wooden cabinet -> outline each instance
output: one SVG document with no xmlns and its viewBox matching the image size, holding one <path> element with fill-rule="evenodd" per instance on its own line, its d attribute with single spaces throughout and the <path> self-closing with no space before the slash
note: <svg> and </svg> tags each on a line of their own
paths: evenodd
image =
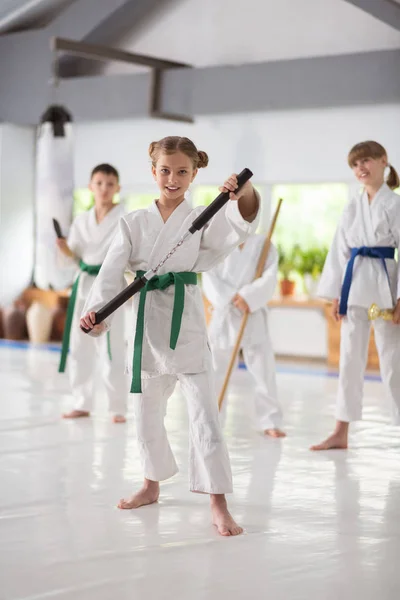
<svg viewBox="0 0 400 600">
<path fill-rule="evenodd" d="M 326 326 L 327 351 L 326 353 L 327 357 L 326 361 L 329 366 L 337 368 L 339 366 L 340 346 L 340 323 L 336 323 L 330 315 L 330 305 L 323 301 L 316 299 L 300 299 L 293 297 L 280 298 L 274 299 L 268 304 L 272 308 L 303 309 L 311 309 L 321 311 L 325 318 Z M 369 344 L 367 368 L 373 370 L 379 369 L 379 362 L 375 343 L 373 326 L 372 329 Z M 203 295 L 207 325 L 209 323 L 212 311 L 212 306 Z"/>
</svg>

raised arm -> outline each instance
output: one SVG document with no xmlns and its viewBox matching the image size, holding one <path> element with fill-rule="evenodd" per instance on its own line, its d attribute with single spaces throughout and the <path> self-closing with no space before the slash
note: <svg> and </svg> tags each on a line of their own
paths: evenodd
<svg viewBox="0 0 400 600">
<path fill-rule="evenodd" d="M 208 271 L 224 259 L 227 255 L 250 235 L 255 232 L 259 219 L 261 198 L 258 193 L 249 181 L 245 183 L 237 195 L 231 190 L 237 188 L 236 175 L 233 175 L 225 181 L 223 186 L 219 188 L 221 192 L 230 191 L 230 199 L 224 207 L 206 224 L 201 233 L 200 254 L 193 270 L 202 271 Z"/>
</svg>

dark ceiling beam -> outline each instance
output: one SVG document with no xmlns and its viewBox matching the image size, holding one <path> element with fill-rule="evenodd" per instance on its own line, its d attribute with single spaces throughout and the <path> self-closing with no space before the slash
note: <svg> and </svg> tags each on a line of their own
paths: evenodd
<svg viewBox="0 0 400 600">
<path fill-rule="evenodd" d="M 378 19 L 384 23 L 399 31 L 400 31 L 400 5 L 393 0 L 344 0 L 347 2 L 361 9 L 365 12 Z"/>
<path fill-rule="evenodd" d="M 172 69 L 190 68 L 191 66 L 185 63 L 181 63 L 128 52 L 106 46 L 91 44 L 83 42 L 61 38 L 53 38 L 51 44 L 52 49 L 55 54 L 54 63 L 54 82 L 58 83 L 60 79 L 59 64 L 57 57 L 57 53 L 61 52 L 101 61 L 107 61 L 127 63 L 133 65 L 138 65 L 151 68 L 152 76 L 150 85 L 149 104 L 149 117 L 158 118 L 184 122 L 193 122 L 193 118 L 187 115 L 170 112 L 168 113 L 162 110 L 162 87 L 165 73 Z"/>
<path fill-rule="evenodd" d="M 52 23 L 48 30 L 51 35 L 63 38 L 73 39 L 92 44 L 114 46 L 126 35 L 132 36 L 141 31 L 153 18 L 161 18 L 166 11 L 182 0 L 77 0 L 74 4 L 60 16 L 60 18 Z M 60 74 L 64 77 L 99 74 L 102 70 L 102 66 L 98 61 L 94 61 L 85 57 L 67 56 L 60 61 Z"/>
</svg>

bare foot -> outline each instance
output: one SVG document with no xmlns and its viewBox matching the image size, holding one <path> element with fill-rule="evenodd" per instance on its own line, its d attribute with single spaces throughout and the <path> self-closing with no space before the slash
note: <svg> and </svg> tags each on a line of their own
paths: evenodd
<svg viewBox="0 0 400 600">
<path fill-rule="evenodd" d="M 316 445 L 311 446 L 310 450 L 315 451 L 327 450 L 334 449 L 348 449 L 348 442 L 347 433 L 346 435 L 334 433 L 321 443 Z"/>
<path fill-rule="evenodd" d="M 335 429 L 332 435 L 325 440 L 321 443 L 316 445 L 311 446 L 310 450 L 315 451 L 327 450 L 334 449 L 348 449 L 348 437 L 349 423 L 342 421 L 337 421 Z"/>
<path fill-rule="evenodd" d="M 127 500 L 121 499 L 118 505 L 118 508 L 123 509 L 134 509 L 157 502 L 159 497 L 159 482 L 151 481 L 145 479 L 142 489 Z"/>
<path fill-rule="evenodd" d="M 264 430 L 264 435 L 269 436 L 275 438 L 281 438 L 286 437 L 286 433 L 281 430 L 278 428 L 270 428 L 272 429 L 268 429 Z"/>
<path fill-rule="evenodd" d="M 216 527 L 220 535 L 225 536 L 235 536 L 243 533 L 243 528 L 236 523 L 228 510 L 227 503 L 224 494 L 213 494 L 210 496 L 211 504 L 211 510 L 213 519 L 213 523 Z"/>
<path fill-rule="evenodd" d="M 112 419 L 113 423 L 126 423 L 126 419 L 125 416 L 116 414 L 117 415 L 114 415 Z"/>
<path fill-rule="evenodd" d="M 64 413 L 63 416 L 64 419 L 74 419 L 88 417 L 90 416 L 90 412 L 86 411 L 76 410 L 72 410 L 72 411 L 68 413 Z"/>
</svg>

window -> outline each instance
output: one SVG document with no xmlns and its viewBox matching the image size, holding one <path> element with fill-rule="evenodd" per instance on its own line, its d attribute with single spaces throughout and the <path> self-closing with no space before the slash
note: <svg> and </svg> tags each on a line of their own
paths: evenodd
<svg viewBox="0 0 400 600">
<path fill-rule="evenodd" d="M 146 208 L 150 205 L 154 198 L 154 194 L 150 193 L 129 193 L 121 197 L 121 194 L 116 194 L 113 201 L 116 204 L 122 202 L 125 206 L 128 212 L 139 209 Z M 83 212 L 88 210 L 94 206 L 94 200 L 93 193 L 87 188 L 82 188 L 74 190 L 73 201 L 73 215 L 74 217 Z"/>
<path fill-rule="evenodd" d="M 73 195 L 73 217 L 90 209 L 94 204 L 94 200 L 92 192 L 87 188 L 75 189 Z"/>
<path fill-rule="evenodd" d="M 324 184 L 296 184 L 274 185 L 272 189 L 272 213 L 279 198 L 283 198 L 283 202 L 277 223 L 274 238 L 274 243 L 282 247 L 285 251 L 290 251 L 296 244 L 302 248 L 329 247 L 331 243 L 341 214 L 348 200 L 349 194 L 348 185 L 339 183 L 328 183 Z"/>
<path fill-rule="evenodd" d="M 94 206 L 94 197 L 92 192 L 87 188 L 79 188 L 74 190 L 73 197 L 73 217 L 85 212 Z M 116 194 L 113 200 L 114 204 L 118 204 L 121 200 L 119 194 Z"/>
<path fill-rule="evenodd" d="M 126 208 L 129 212 L 140 209 L 147 208 L 153 201 L 155 197 L 154 193 L 141 193 L 143 194 L 136 193 L 132 193 L 126 195 L 123 200 Z"/>
<path fill-rule="evenodd" d="M 192 196 L 192 206 L 194 207 L 203 206 L 207 206 L 219 195 L 218 186 L 206 185 L 202 185 L 194 188 Z"/>
</svg>

